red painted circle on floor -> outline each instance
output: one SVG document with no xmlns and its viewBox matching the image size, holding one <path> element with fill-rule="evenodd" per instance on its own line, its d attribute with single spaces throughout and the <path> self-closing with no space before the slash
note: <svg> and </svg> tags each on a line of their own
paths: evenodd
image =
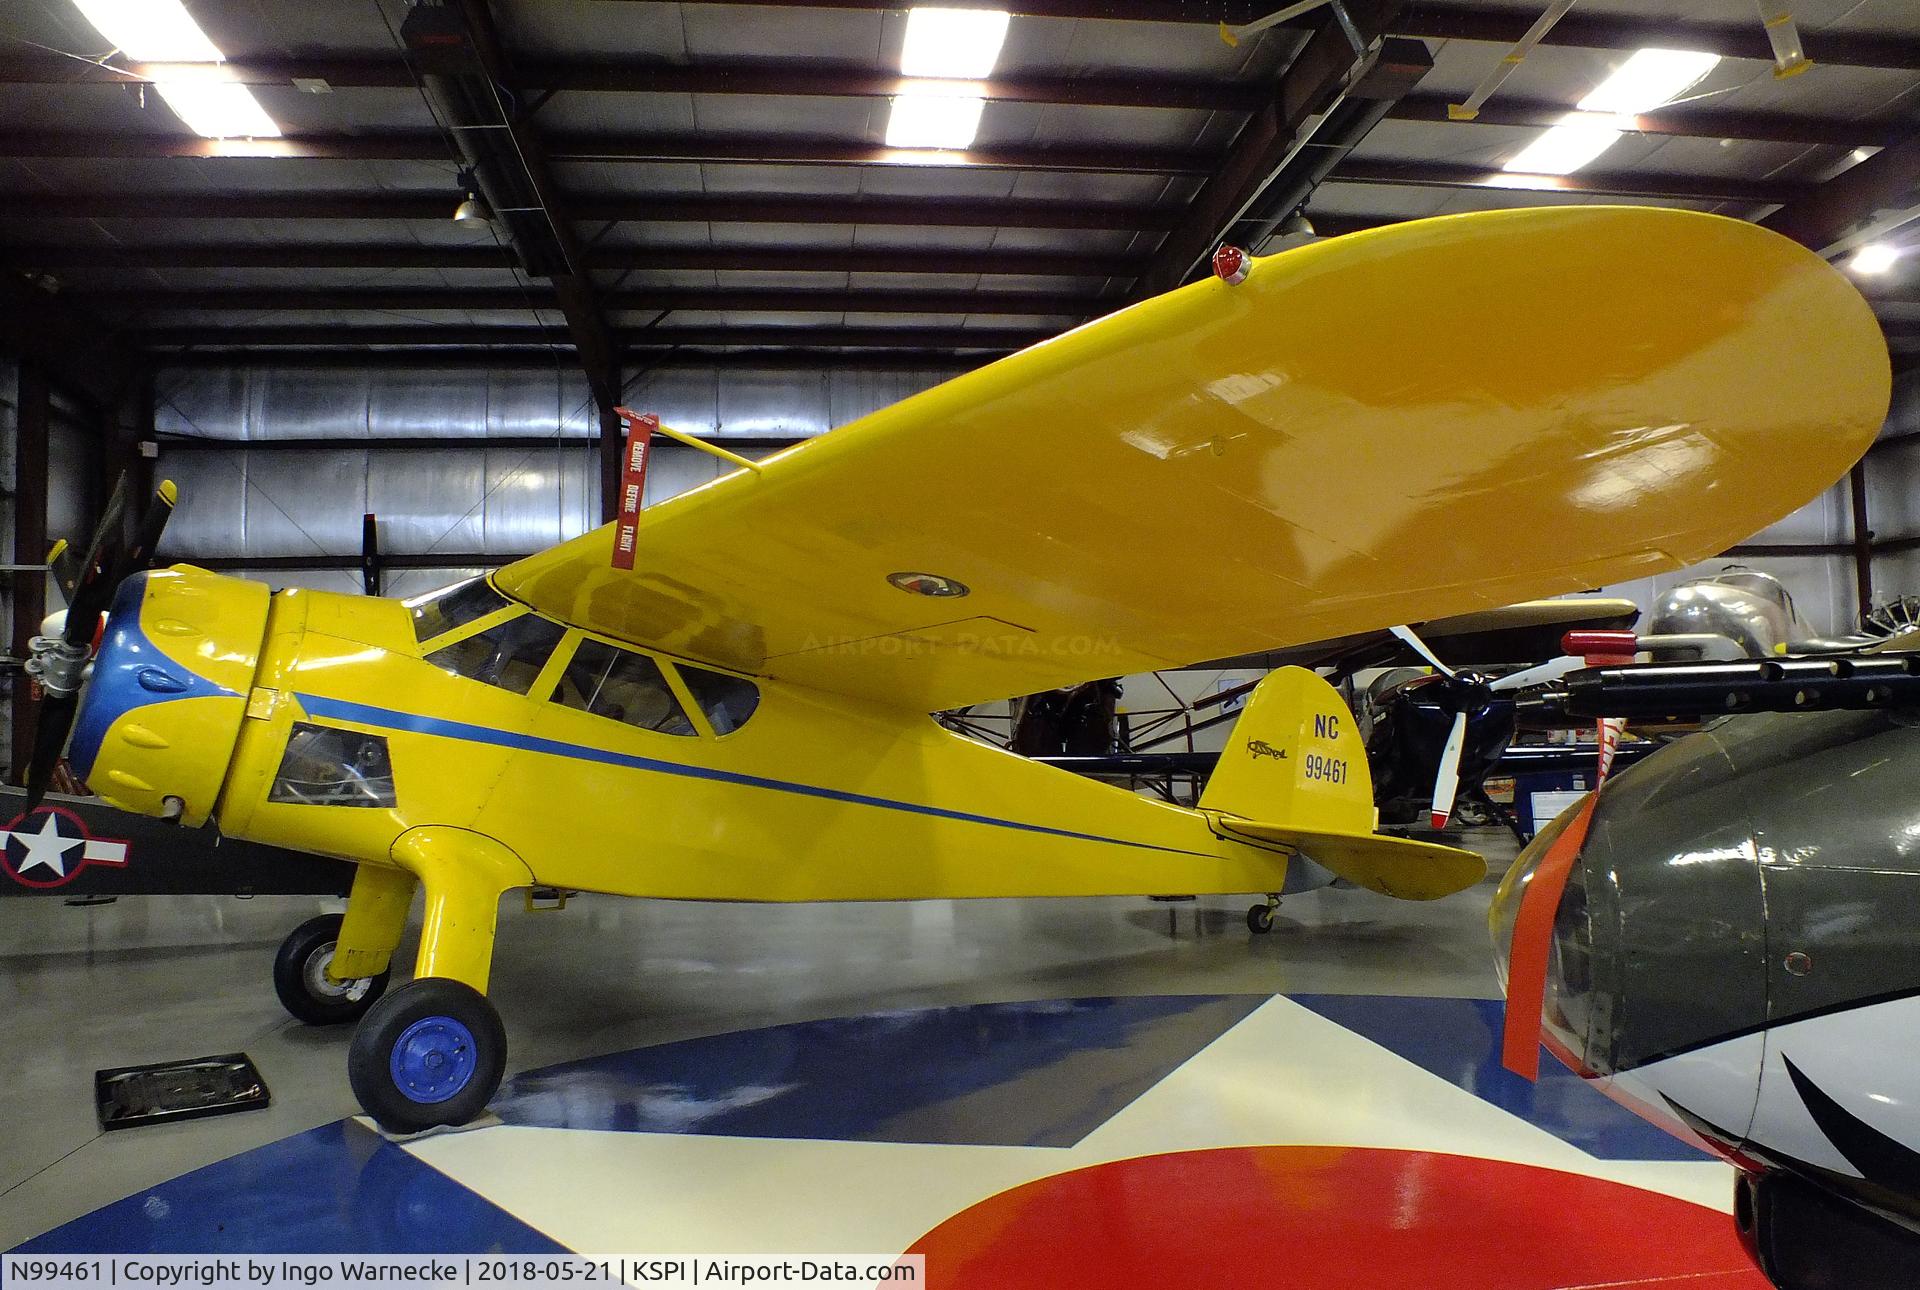
<svg viewBox="0 0 1920 1290">
<path fill-rule="evenodd" d="M 1022 1287 L 1204 1287 L 1278 1285 L 1294 1290 L 1373 1290 L 1385 1286 L 1445 1287 L 1449 1290 L 1548 1290 L 1627 1285 L 1637 1290 L 1770 1290 L 1740 1245 L 1729 1215 L 1653 1192 L 1581 1175 L 1479 1158 L 1381 1148 L 1243 1147 L 1134 1158 L 1043 1178 L 989 1198 L 940 1224 L 911 1248 L 927 1256 L 927 1281 L 939 1290 L 1017 1290 Z"/>
</svg>

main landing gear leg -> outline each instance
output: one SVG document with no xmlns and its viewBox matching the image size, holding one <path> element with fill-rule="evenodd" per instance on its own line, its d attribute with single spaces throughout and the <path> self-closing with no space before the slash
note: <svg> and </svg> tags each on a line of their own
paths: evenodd
<svg viewBox="0 0 1920 1290">
<path fill-rule="evenodd" d="M 276 993 L 290 1014 L 309 1025 L 335 1025 L 357 1020 L 377 1002 L 388 985 L 391 956 L 403 929 L 416 881 L 409 871 L 363 864 L 357 870 L 346 915 L 321 915 L 302 924 L 283 943 L 273 968 Z"/>
<path fill-rule="evenodd" d="M 1271 932 L 1275 913 L 1280 906 L 1280 896 L 1276 893 L 1269 893 L 1265 902 L 1251 906 L 1247 912 L 1247 924 L 1250 932 L 1263 935 Z"/>
<path fill-rule="evenodd" d="M 415 980 L 392 991 L 369 1010 L 354 1035 L 349 1056 L 349 1079 L 362 1106 L 385 1129 L 402 1133 L 469 1121 L 480 1113 L 499 1085 L 505 1065 L 506 1035 L 498 1014 L 486 997 L 499 899 L 506 890 L 531 884 L 532 875 L 510 851 L 489 837 L 457 828 L 421 827 L 404 834 L 394 848 L 394 860 L 419 878 L 425 888 L 425 910 Z"/>
</svg>

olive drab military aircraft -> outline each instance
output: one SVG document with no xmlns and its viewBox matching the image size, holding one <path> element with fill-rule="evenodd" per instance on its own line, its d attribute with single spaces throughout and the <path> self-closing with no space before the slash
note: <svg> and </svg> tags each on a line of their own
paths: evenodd
<svg viewBox="0 0 1920 1290">
<path fill-rule="evenodd" d="M 1367 231 L 1256 260 L 1091 323 L 643 511 L 619 553 L 613 525 L 413 602 L 282 590 L 185 566 L 147 572 L 107 534 L 84 561 L 64 631 L 35 660 L 52 704 L 34 772 L 56 760 L 72 713 L 70 764 L 113 806 L 357 862 L 345 918 L 315 920 L 283 945 L 274 980 L 288 1009 L 306 1022 L 356 1021 L 348 1075 L 363 1106 L 390 1131 L 467 1121 L 483 1109 L 503 1073 L 504 1027 L 486 995 L 500 896 L 531 884 L 652 898 L 785 902 L 1287 891 L 1293 859 L 1394 898 L 1435 899 L 1480 881 L 1485 865 L 1471 852 L 1377 833 L 1365 755 L 1346 705 L 1312 671 L 1280 669 L 1254 692 L 1196 809 L 1161 804 L 945 731 L 928 714 L 1065 685 L 1466 612 L 1633 578 L 1710 557 L 1806 502 L 1846 471 L 1882 425 L 1890 393 L 1887 350 L 1869 307 L 1839 273 L 1800 246 L 1753 225 L 1692 212 L 1595 206 L 1465 214 Z M 413 981 L 384 988 L 415 890 L 425 907 Z M 165 502 L 129 527 L 151 548 Z"/>
<path fill-rule="evenodd" d="M 1517 1074 L 1535 1076 L 1542 1047 L 1610 1097 L 1739 1169 L 1734 1208 L 1737 1229 L 1765 1273 L 1784 1290 L 1920 1285 L 1920 1118 L 1914 1094 L 1914 1032 L 1920 1017 L 1920 820 L 1913 789 L 1920 766 L 1920 653 L 1898 650 L 1611 667 L 1575 673 L 1526 704 L 1552 719 L 1608 717 L 1647 721 L 1712 718 L 1712 725 L 1667 745 L 1611 779 L 1544 829 L 1508 871 L 1489 913 L 1508 1000 L 1503 1057 Z"/>
</svg>

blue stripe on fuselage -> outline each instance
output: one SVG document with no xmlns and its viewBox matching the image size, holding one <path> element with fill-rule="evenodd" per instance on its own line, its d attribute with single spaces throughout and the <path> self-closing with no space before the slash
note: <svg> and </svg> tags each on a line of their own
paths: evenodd
<svg viewBox="0 0 1920 1290">
<path fill-rule="evenodd" d="M 1212 858 L 1211 854 L 1092 834 L 772 778 L 679 763 L 471 724 L 301 693 L 296 696 L 311 716 L 408 732 L 462 740 L 634 769 L 811 797 L 1078 840 Z"/>
</svg>

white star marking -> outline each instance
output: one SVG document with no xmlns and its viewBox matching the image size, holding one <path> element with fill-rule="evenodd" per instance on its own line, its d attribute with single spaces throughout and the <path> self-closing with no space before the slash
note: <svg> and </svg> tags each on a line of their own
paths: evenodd
<svg viewBox="0 0 1920 1290">
<path fill-rule="evenodd" d="M 41 828 L 36 833 L 17 829 L 10 834 L 0 833 L 0 846 L 4 846 L 8 837 L 17 838 L 26 849 L 26 857 L 14 872 L 23 874 L 26 870 L 38 866 L 50 869 L 57 878 L 67 877 L 66 857 L 74 848 L 82 845 L 84 839 L 62 835 L 58 832 L 56 816 L 50 813 L 43 817 Z"/>
</svg>

